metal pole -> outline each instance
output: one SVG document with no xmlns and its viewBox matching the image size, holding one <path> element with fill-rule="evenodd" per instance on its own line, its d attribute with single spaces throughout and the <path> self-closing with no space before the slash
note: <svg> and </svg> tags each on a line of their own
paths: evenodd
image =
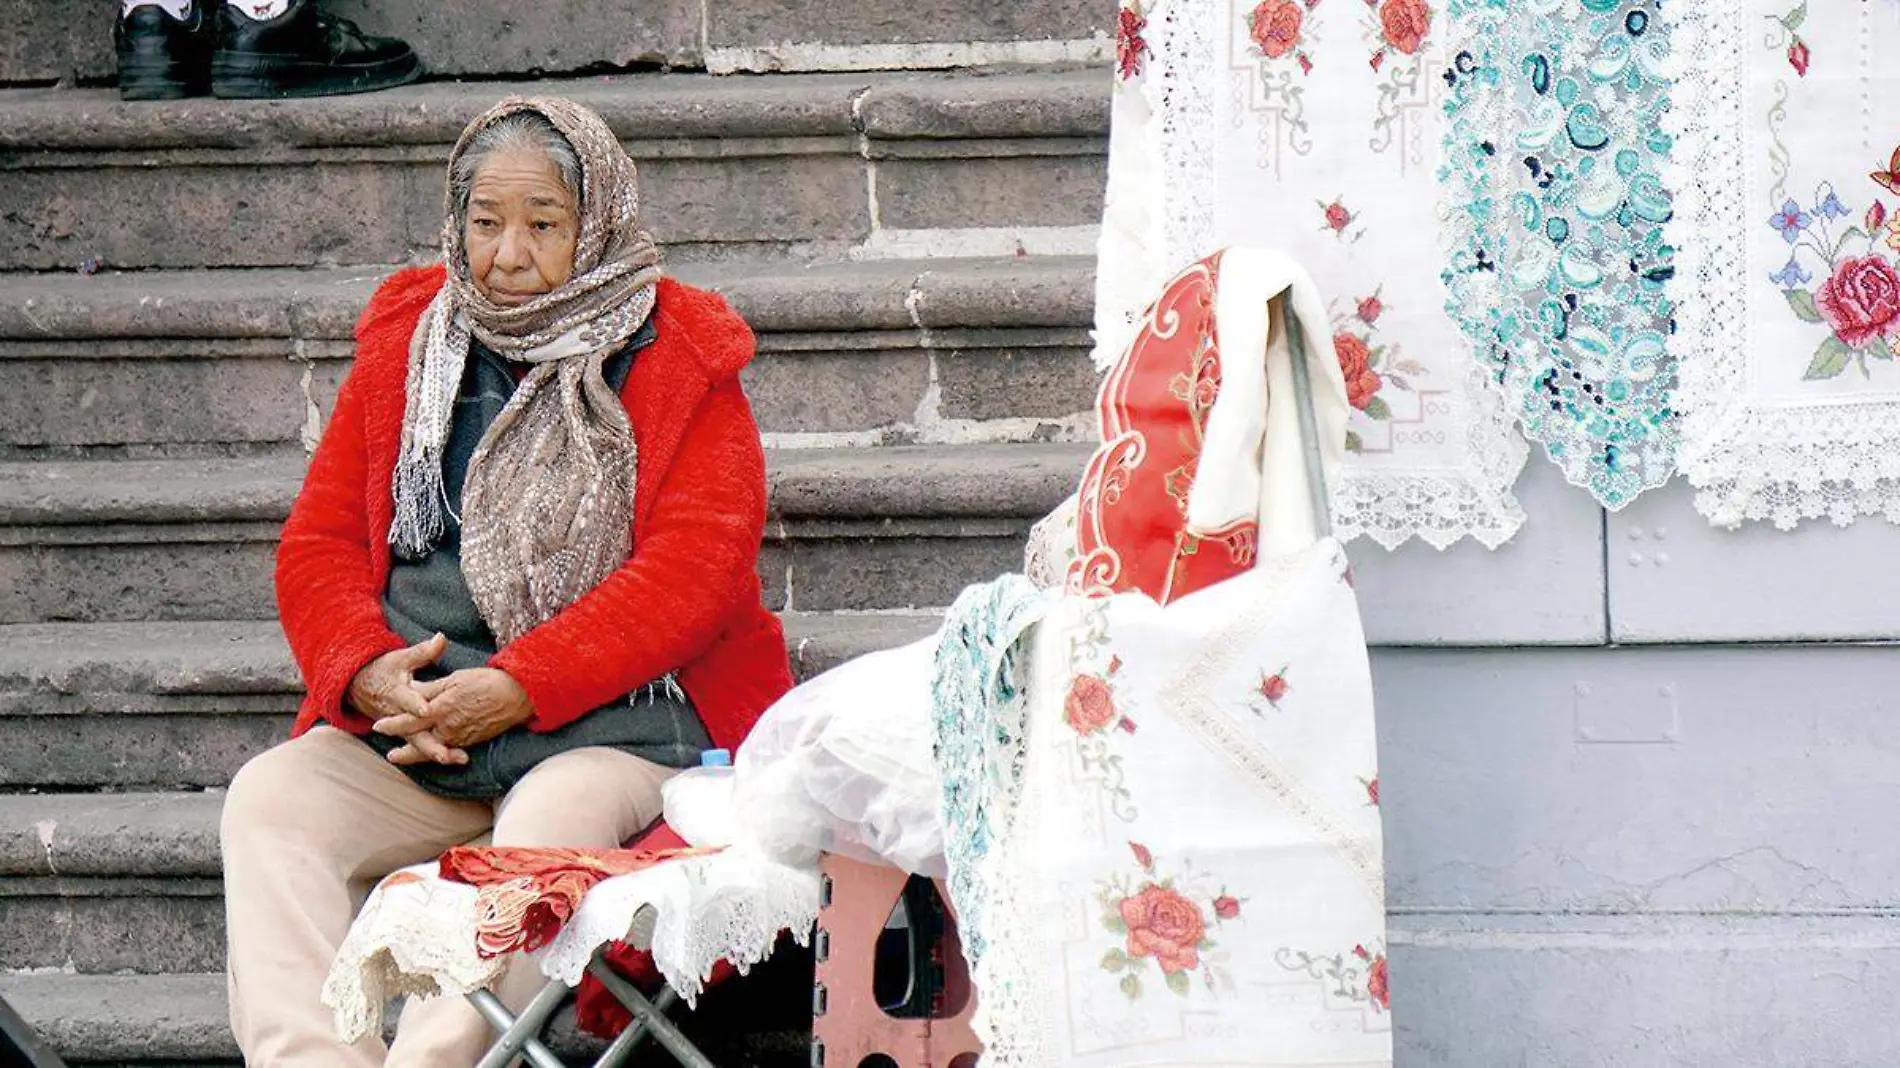
<svg viewBox="0 0 1900 1068">
<path fill-rule="evenodd" d="M 1307 340 L 1298 318 L 1289 310 L 1286 319 L 1296 407 L 1317 533 L 1322 538 L 1331 536 L 1333 532 L 1330 491 L 1327 486 L 1308 369 Z"/>
<path fill-rule="evenodd" d="M 620 1033 L 596 1062 L 593 1068 L 618 1068 L 647 1034 L 650 1028 L 650 1016 L 637 1015 L 632 1023 Z M 670 987 L 665 987 L 653 1001 L 653 1012 L 664 1013 L 678 1001 L 678 994 Z"/>
<path fill-rule="evenodd" d="M 637 1018 L 647 1023 L 656 1041 L 667 1048 L 684 1068 L 716 1068 L 659 1009 L 633 986 L 596 956 L 588 965 L 588 970 L 617 998 L 629 1007 Z"/>
<path fill-rule="evenodd" d="M 506 1068 L 517 1053 L 524 1055 L 537 1068 L 566 1068 L 565 1064 L 549 1050 L 536 1035 L 565 998 L 568 988 L 558 981 L 552 981 L 538 992 L 519 1017 L 514 1017 L 491 991 L 480 990 L 467 994 L 468 1000 L 501 1036 L 478 1063 L 477 1068 Z"/>
</svg>

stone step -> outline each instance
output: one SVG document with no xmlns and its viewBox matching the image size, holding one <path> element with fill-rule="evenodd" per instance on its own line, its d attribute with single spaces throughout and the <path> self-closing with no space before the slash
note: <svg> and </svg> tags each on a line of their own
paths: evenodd
<svg viewBox="0 0 1900 1068">
<path fill-rule="evenodd" d="M 134 790 L 222 787 L 247 758 L 284 737 L 303 689 L 277 624 L 270 621 L 235 622 L 33 624 L 0 626 L 0 732 L 8 741 L 0 750 L 0 792 L 29 789 Z M 923 637 L 936 625 L 936 613 L 794 613 L 782 614 L 796 673 L 807 678 L 857 655 Z M 72 872 L 73 864 L 61 861 L 58 870 Z"/>
<path fill-rule="evenodd" d="M 272 564 L 277 538 L 304 471 L 300 454 L 243 458 L 0 463 L 0 623 L 274 619 Z M 759 569 L 771 608 L 815 611 L 945 606 L 963 586 L 1019 567 L 1027 528 L 1071 492 L 1088 453 L 1085 445 L 1013 444 L 773 451 L 768 456 L 773 506 Z"/>
<path fill-rule="evenodd" d="M 1048 73 L 806 74 L 730 80 L 699 74 L 646 74 L 550 83 L 426 83 L 382 93 L 302 101 L 121 103 L 112 90 L 10 90 L 0 98 L 0 270 L 70 270 L 86 262 L 114 268 L 280 266 L 399 262 L 437 250 L 442 219 L 443 165 L 466 121 L 512 92 L 563 93 L 602 112 L 641 165 L 643 221 L 678 260 L 770 254 L 807 258 L 945 244 L 944 231 L 985 230 L 994 242 L 1048 242 L 1054 229 L 1080 252 L 1101 211 L 1109 82 L 1106 69 Z"/>
<path fill-rule="evenodd" d="M 351 358 L 353 325 L 387 266 L 303 270 L 268 269 L 0 275 L 0 376 L 15 386 L 0 392 L 0 459 L 237 452 L 298 445 L 317 434 Z M 745 375 L 761 428 L 773 442 L 823 444 L 1075 436 L 1091 406 L 1095 380 L 1087 355 L 1094 262 L 1081 256 L 995 259 L 897 260 L 810 265 L 779 262 L 680 266 L 677 277 L 724 293 L 759 335 L 760 356 Z"/>
<path fill-rule="evenodd" d="M 416 48 L 431 76 L 559 73 L 653 65 L 732 71 L 836 70 L 1036 63 L 1105 62 L 1111 53 L 1112 9 L 1090 0 L 1020 0 L 1007 4 L 974 4 L 942 0 L 904 3 L 870 0 L 814 5 L 787 0 L 647 0 L 598 3 L 558 0 L 527 7 L 495 0 L 442 5 L 418 0 L 332 0 L 328 8 L 358 21 L 366 31 L 403 36 Z M 0 84 L 115 78 L 110 29 L 118 0 L 83 0 L 67 6 L 22 6 L 0 45 Z"/>
<path fill-rule="evenodd" d="M 0 976 L 0 993 L 52 1049 L 73 1065 L 234 1068 L 241 1062 L 229 1025 L 225 977 L 217 972 L 134 975 L 47 974 Z M 748 975 L 709 990 L 694 1011 L 674 1010 L 673 1019 L 714 1063 L 762 1068 L 804 1068 L 809 1064 L 811 955 L 788 942 L 771 958 Z M 577 1030 L 571 1009 L 561 1011 L 546 1034 L 552 1051 L 573 1063 L 590 1063 L 605 1044 Z"/>
</svg>

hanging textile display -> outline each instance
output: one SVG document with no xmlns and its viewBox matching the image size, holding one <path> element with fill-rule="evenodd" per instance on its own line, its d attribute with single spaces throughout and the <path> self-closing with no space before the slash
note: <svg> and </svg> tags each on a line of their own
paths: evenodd
<svg viewBox="0 0 1900 1068">
<path fill-rule="evenodd" d="M 1450 312 L 1471 339 L 1474 353 L 1531 441 L 1541 444 L 1569 481 L 1589 491 L 1604 506 L 1617 510 L 1673 475 L 1677 448 L 1676 371 L 1667 346 L 1673 309 L 1666 289 L 1675 267 L 1665 231 L 1672 205 L 1661 176 L 1671 143 L 1661 121 L 1668 104 L 1669 37 L 1659 18 L 1660 0 L 1449 0 L 1446 27 L 1454 58 L 1446 77 L 1451 92 L 1443 177 L 1452 245 L 1445 274 Z"/>
<path fill-rule="evenodd" d="M 1900 36 L 1900 4 L 1890 0 L 1699 0 L 1667 5 L 1675 26 L 1680 77 L 1669 125 L 1678 142 L 1671 183 L 1677 190 L 1678 299 L 1684 418 L 1682 470 L 1697 488 L 1696 507 L 1719 525 L 1766 519 L 1785 529 L 1821 516 L 1843 525 L 1876 513 L 1900 523 L 1900 197 L 1900 70 L 1890 52 Z"/>
<path fill-rule="evenodd" d="M 1342 539 L 1364 535 L 1389 548 L 1416 537 L 1441 548 L 1468 536 L 1494 548 L 1513 536 L 1524 518 L 1511 490 L 1528 451 L 1506 407 L 1470 358 L 1471 344 L 1446 310 L 1441 271 L 1445 259 L 1438 189 L 1450 61 L 1442 0 L 1128 0 L 1121 12 L 1107 194 L 1097 279 L 1097 365 L 1106 369 L 1133 340 L 1147 305 L 1173 275 L 1227 244 L 1255 244 L 1281 249 L 1309 270 L 1328 300 L 1333 347 L 1347 378 L 1352 407 L 1347 443 L 1351 455 L 1334 494 L 1335 526 Z"/>
<path fill-rule="evenodd" d="M 1074 568 L 1085 592 L 1037 594 L 1019 577 L 965 591 L 939 639 L 933 727 L 944 802 L 945 860 L 978 998 L 973 1024 L 994 1068 L 1124 1068 L 1129 1065 L 1256 1065 L 1391 1068 L 1393 1023 L 1386 958 L 1383 855 L 1372 681 L 1349 565 L 1340 543 L 1324 533 L 1325 486 L 1342 465 L 1349 390 L 1324 333 L 1296 327 L 1328 320 L 1316 284 L 1291 260 L 1260 249 L 1228 249 L 1181 273 L 1156 307 L 1178 310 L 1179 336 L 1160 329 L 1159 313 L 1142 332 L 1153 351 L 1131 350 L 1103 398 L 1132 424 L 1104 439 L 1090 470 L 1156 504 L 1095 528 L 1086 481 Z M 1122 466 L 1128 444 L 1165 446 L 1185 420 L 1206 453 L 1156 450 L 1183 505 L 1134 491 L 1144 468 Z M 1254 531 L 1248 567 L 1183 567 L 1181 534 L 1239 530 Z M 1211 390 L 1184 389 L 1166 372 L 1170 336 L 1189 338 L 1203 357 L 1219 351 Z M 1225 556 L 1223 539 L 1204 537 L 1198 552 Z"/>
</svg>

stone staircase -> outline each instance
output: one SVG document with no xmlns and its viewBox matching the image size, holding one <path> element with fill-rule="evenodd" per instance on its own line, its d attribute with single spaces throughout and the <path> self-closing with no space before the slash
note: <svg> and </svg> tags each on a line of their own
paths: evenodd
<svg viewBox="0 0 1900 1068">
<path fill-rule="evenodd" d="M 466 120 L 510 91 L 560 92 L 601 110 L 642 165 L 644 211 L 677 277 L 724 292 L 760 334 L 760 356 L 746 377 L 768 446 L 773 511 L 760 569 L 801 675 L 924 634 L 958 588 L 1017 565 L 1026 527 L 1067 493 L 1083 459 L 1094 379 L 1085 358 L 1106 127 L 1105 12 L 1083 0 L 1003 5 L 756 2 L 514 5 L 336 4 L 369 28 L 407 35 L 442 79 L 379 95 L 313 101 L 123 105 L 108 88 L 110 3 L 89 0 L 86 32 L 57 12 L 36 13 L 1 48 L 0 156 L 0 739 L 0 992 L 75 1064 L 225 1064 L 237 1057 L 224 1018 L 222 908 L 215 826 L 223 786 L 242 761 L 282 737 L 301 688 L 274 618 L 269 570 L 276 537 L 351 356 L 350 330 L 373 285 L 395 265 L 430 259 L 439 227 L 443 159 Z M 692 1022 L 720 1063 L 802 1065 L 809 959 L 795 955 L 710 998 Z M 586 1046 L 566 1028 L 561 1049 Z"/>
</svg>

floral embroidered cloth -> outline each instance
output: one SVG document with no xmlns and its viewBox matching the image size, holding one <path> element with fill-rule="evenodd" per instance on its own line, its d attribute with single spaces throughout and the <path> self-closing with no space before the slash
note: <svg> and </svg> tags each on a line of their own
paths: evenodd
<svg viewBox="0 0 1900 1068">
<path fill-rule="evenodd" d="M 1660 123 L 1668 104 L 1669 37 L 1657 0 L 1448 0 L 1442 21 L 1454 58 L 1443 79 L 1451 88 L 1443 167 L 1452 248 L 1445 273 L 1451 312 L 1528 437 L 1541 444 L 1566 477 L 1614 510 L 1673 475 L 1676 455 L 1675 366 L 1667 347 L 1673 304 L 1664 291 L 1675 267 L 1663 231 L 1672 207 L 1660 175 L 1672 142 Z"/>
<path fill-rule="evenodd" d="M 1892 56 L 1900 38 L 1900 4 L 1889 0 L 1701 0 L 1665 6 L 1675 25 L 1678 82 L 1668 123 L 1678 145 L 1668 181 L 1677 193 L 1677 214 L 1669 238 L 1679 248 L 1676 286 L 1684 422 L 1681 468 L 1698 490 L 1696 506 L 1719 525 L 1766 519 L 1785 529 L 1821 516 L 1842 524 L 1876 513 L 1900 523 L 1900 250 L 1900 67 Z"/>
<path fill-rule="evenodd" d="M 1440 547 L 1470 536 L 1493 548 L 1513 536 L 1524 518 L 1511 490 L 1528 451 L 1505 406 L 1471 359 L 1470 343 L 1446 309 L 1438 184 L 1452 61 L 1441 0 L 1125 0 L 1119 25 L 1118 78 L 1112 108 L 1109 175 L 1097 280 L 1097 364 L 1105 369 L 1128 349 L 1144 310 L 1169 278 L 1224 245 L 1251 244 L 1282 249 L 1305 267 L 1328 296 L 1333 346 L 1347 379 L 1353 406 L 1345 472 L 1334 488 L 1335 523 L 1342 539 L 1365 535 L 1390 548 L 1416 536 Z"/>
<path fill-rule="evenodd" d="M 438 859 L 439 872 L 443 878 L 477 887 L 475 941 L 477 954 L 487 960 L 516 952 L 532 952 L 548 944 L 573 915 L 587 891 L 609 877 L 640 871 L 668 859 L 706 855 L 718 850 L 683 848 L 659 850 L 620 849 L 616 850 L 463 846 L 450 849 Z"/>
<path fill-rule="evenodd" d="M 1199 326 L 1200 298 L 1160 302 L 1149 326 L 1173 322 L 1186 338 L 1220 336 L 1219 381 L 1190 439 L 1209 446 L 1181 464 L 1191 486 L 1122 531 L 1117 554 L 1132 559 L 1158 547 L 1162 567 L 1122 572 L 1116 585 L 1039 601 L 1019 578 L 965 591 L 939 645 L 936 729 L 950 885 L 979 997 L 974 1021 L 987 1064 L 1011 1068 L 1134 1064 L 1390 1066 L 1392 1053 L 1384 937 L 1382 846 L 1370 669 L 1344 551 L 1334 538 L 1314 538 L 1309 480 L 1343 450 L 1342 436 L 1320 428 L 1303 444 L 1290 364 L 1304 347 L 1285 343 L 1292 323 L 1317 313 L 1309 279 L 1280 256 L 1239 248 L 1186 273 L 1181 294 L 1206 293 L 1216 322 Z M 1245 496 L 1264 550 L 1245 567 L 1198 581 L 1169 562 L 1192 517 L 1229 518 Z M 1310 425 L 1338 430 L 1349 402 L 1339 370 L 1321 362 Z M 1159 374 L 1128 394 L 1130 403 L 1197 397 Z M 1077 537 L 1088 544 L 1087 483 Z M 1306 529 L 1296 543 L 1286 521 L 1295 515 Z M 1157 456 L 1180 445 L 1162 433 Z"/>
<path fill-rule="evenodd" d="M 980 996 L 975 1023 L 988 1065 L 1121 1067 L 1131 1064 L 1389 1066 L 1391 1055 L 1376 757 L 1369 671 L 1344 552 L 1330 539 L 1162 607 L 1142 594 L 1060 599 L 1036 630 L 1029 653 L 1019 794 L 1003 824 L 949 824 L 948 836 L 987 835 L 985 850 L 949 849 L 953 892 L 960 915 L 972 911 L 959 868 L 975 865 L 967 884 L 981 888 L 982 951 L 970 962 Z"/>
</svg>

